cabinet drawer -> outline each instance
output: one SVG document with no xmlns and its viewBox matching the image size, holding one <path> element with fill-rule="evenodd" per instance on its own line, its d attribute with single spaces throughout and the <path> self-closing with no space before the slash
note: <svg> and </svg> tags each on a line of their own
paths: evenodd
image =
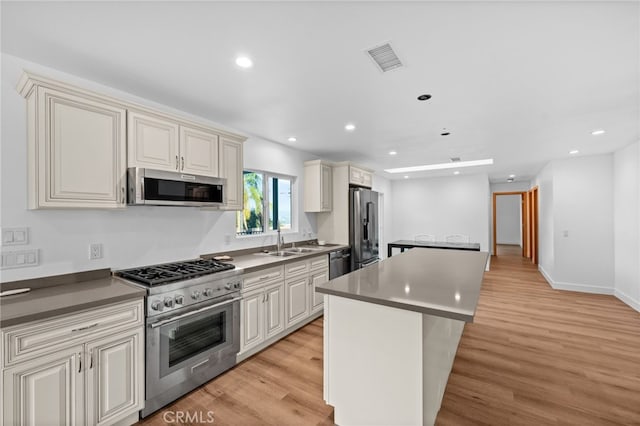
<svg viewBox="0 0 640 426">
<path fill-rule="evenodd" d="M 309 271 L 309 264 L 307 260 L 302 261 L 294 262 L 293 263 L 285 264 L 285 275 L 288 277 L 294 275 L 305 273 Z"/>
<path fill-rule="evenodd" d="M 284 270 L 282 266 L 278 266 L 261 270 L 244 275 L 242 283 L 242 290 L 251 289 L 259 285 L 267 284 L 284 278 Z"/>
<path fill-rule="evenodd" d="M 2 333 L 5 351 L 5 365 L 10 365 L 20 361 L 56 351 L 80 341 L 84 341 L 89 337 L 93 338 L 97 335 L 144 324 L 143 298 L 133 301 L 92 309 L 69 315 L 6 328 Z"/>
<path fill-rule="evenodd" d="M 328 268 L 328 254 L 324 254 L 326 255 L 319 256 L 312 258 L 309 260 L 310 270 L 316 270 L 324 268 Z"/>
</svg>

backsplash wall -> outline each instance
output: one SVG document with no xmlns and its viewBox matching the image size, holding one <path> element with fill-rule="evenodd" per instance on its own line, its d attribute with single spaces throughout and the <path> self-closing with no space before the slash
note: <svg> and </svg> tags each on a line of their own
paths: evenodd
<svg viewBox="0 0 640 426">
<path fill-rule="evenodd" d="M 136 206 L 120 211 L 82 210 L 27 210 L 27 144 L 26 101 L 16 92 L 16 85 L 24 69 L 116 97 L 125 99 L 233 131 L 239 131 L 134 96 L 9 55 L 2 54 L 2 107 L 0 209 L 0 227 L 29 227 L 29 245 L 1 247 L 3 251 L 30 249 L 39 249 L 39 266 L 1 270 L 0 281 L 4 282 L 102 268 L 118 269 L 193 258 L 205 253 L 275 244 L 274 236 L 235 238 L 235 212 L 203 211 L 197 208 Z M 244 167 L 297 176 L 297 207 L 298 233 L 285 234 L 286 242 L 307 239 L 306 231 L 316 232 L 315 214 L 303 213 L 302 200 L 304 162 L 318 157 L 252 136 L 244 143 Z M 89 245 L 93 243 L 103 243 L 103 258 L 89 261 Z M 225 236 L 231 241 L 225 243 Z"/>
</svg>

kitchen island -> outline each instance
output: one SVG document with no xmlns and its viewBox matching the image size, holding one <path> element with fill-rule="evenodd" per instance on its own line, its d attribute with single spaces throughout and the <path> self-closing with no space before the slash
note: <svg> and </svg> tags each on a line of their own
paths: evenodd
<svg viewBox="0 0 640 426">
<path fill-rule="evenodd" d="M 317 287 L 316 291 L 325 294 L 324 317 L 324 400 L 335 408 L 335 424 L 345 425 L 433 424 L 438 412 L 465 322 L 473 322 L 488 254 L 487 252 L 429 249 L 431 250 L 412 250 L 330 281 Z"/>
</svg>

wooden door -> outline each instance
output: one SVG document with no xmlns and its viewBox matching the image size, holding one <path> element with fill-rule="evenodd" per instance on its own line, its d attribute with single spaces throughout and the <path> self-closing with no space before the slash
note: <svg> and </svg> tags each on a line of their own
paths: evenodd
<svg viewBox="0 0 640 426">
<path fill-rule="evenodd" d="M 218 156 L 218 135 L 193 128 L 185 126 L 180 126 L 180 171 L 193 174 L 215 177 L 219 177 Z"/>
<path fill-rule="evenodd" d="M 160 170 L 177 171 L 179 167 L 178 123 L 148 114 L 134 111 L 128 111 L 128 166 L 133 167 L 145 167 Z"/>
<path fill-rule="evenodd" d="M 263 289 L 258 289 L 244 294 L 241 303 L 241 353 L 261 343 L 264 339 L 264 326 L 263 322 L 264 314 L 264 299 L 265 297 Z"/>
<path fill-rule="evenodd" d="M 531 204 L 530 208 L 531 212 L 531 226 L 530 224 L 531 232 L 530 230 L 531 238 L 531 258 L 533 263 L 537 265 L 539 261 L 538 250 L 538 222 L 539 218 L 538 201 L 538 187 L 534 187 L 531 191 Z"/>
<path fill-rule="evenodd" d="M 122 333 L 97 340 L 86 345 L 86 351 L 88 355 L 87 368 L 87 404 L 88 424 L 93 425 L 110 424 L 142 409 L 144 400 L 144 331 L 141 327 L 136 330 Z"/>
<path fill-rule="evenodd" d="M 4 370 L 2 387 L 3 391 L 4 425 L 44 425 L 48 424 L 84 426 L 84 366 L 81 360 L 84 356 L 83 351 L 83 345 L 66 350 L 42 356 L 30 361 L 26 361 Z"/>
<path fill-rule="evenodd" d="M 126 110 L 120 107 L 102 103 L 76 95 L 52 89 L 40 87 L 38 91 L 39 104 L 38 125 L 39 133 L 37 174 L 38 188 L 38 205 L 33 207 L 60 207 L 119 208 L 125 206 L 126 162 Z"/>
<path fill-rule="evenodd" d="M 284 281 L 277 284 L 266 288 L 265 289 L 265 339 L 275 335 L 283 331 L 284 327 Z"/>
</svg>

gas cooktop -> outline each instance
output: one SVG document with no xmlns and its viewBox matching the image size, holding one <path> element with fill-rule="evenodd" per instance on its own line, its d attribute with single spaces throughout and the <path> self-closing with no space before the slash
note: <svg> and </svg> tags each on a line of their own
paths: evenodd
<svg viewBox="0 0 640 426">
<path fill-rule="evenodd" d="M 116 274 L 124 278 L 146 285 L 150 287 L 193 278 L 227 270 L 234 269 L 234 265 L 227 263 L 223 263 L 208 259 L 198 259 L 194 260 L 163 264 L 117 271 Z"/>
</svg>

